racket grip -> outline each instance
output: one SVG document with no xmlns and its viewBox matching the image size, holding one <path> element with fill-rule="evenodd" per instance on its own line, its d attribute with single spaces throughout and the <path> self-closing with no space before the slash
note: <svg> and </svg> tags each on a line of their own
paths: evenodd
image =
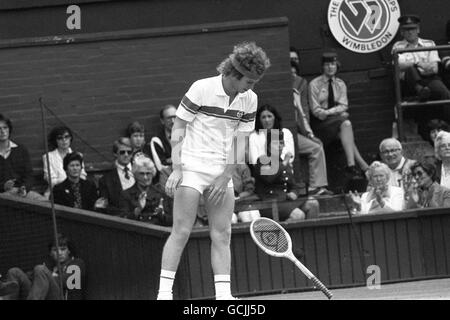
<svg viewBox="0 0 450 320">
<path fill-rule="evenodd" d="M 316 287 L 317 287 L 326 295 L 328 299 L 331 299 L 333 295 L 332 295 L 331 291 L 329 291 L 321 281 L 315 277 L 312 277 L 311 279 Z"/>
</svg>

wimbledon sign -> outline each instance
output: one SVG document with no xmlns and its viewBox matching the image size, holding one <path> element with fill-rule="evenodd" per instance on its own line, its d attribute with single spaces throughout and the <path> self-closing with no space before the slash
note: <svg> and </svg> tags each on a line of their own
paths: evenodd
<svg viewBox="0 0 450 320">
<path fill-rule="evenodd" d="M 399 26 L 398 19 L 400 16 L 400 9 L 397 0 L 331 0 L 328 9 L 328 23 L 335 38 L 341 45 L 352 51 L 360 53 L 369 53 L 377 51 L 383 48 L 393 40 L 397 32 Z"/>
</svg>

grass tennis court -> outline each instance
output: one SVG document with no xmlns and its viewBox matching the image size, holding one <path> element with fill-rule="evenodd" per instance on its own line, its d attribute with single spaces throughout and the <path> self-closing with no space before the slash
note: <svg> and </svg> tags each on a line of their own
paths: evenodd
<svg viewBox="0 0 450 320">
<path fill-rule="evenodd" d="M 369 289 L 366 287 L 360 287 L 337 289 L 331 290 L 333 294 L 333 300 L 450 300 L 450 278 L 438 279 L 418 281 L 405 282 L 389 284 L 382 284 L 380 289 Z M 321 291 L 310 291 L 304 292 L 284 294 L 269 295 L 252 297 L 251 300 L 328 300 Z"/>
</svg>

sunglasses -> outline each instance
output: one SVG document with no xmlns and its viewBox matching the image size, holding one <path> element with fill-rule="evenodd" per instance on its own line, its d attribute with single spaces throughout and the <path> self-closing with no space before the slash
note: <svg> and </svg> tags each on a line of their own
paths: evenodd
<svg viewBox="0 0 450 320">
<path fill-rule="evenodd" d="M 132 154 L 132 150 L 121 150 L 117 152 L 121 155 L 126 155 L 124 154 L 130 155 Z"/>
<path fill-rule="evenodd" d="M 70 139 L 71 137 L 71 136 L 67 134 L 65 135 L 57 136 L 57 138 L 55 139 L 59 140 L 63 140 Z"/>
</svg>

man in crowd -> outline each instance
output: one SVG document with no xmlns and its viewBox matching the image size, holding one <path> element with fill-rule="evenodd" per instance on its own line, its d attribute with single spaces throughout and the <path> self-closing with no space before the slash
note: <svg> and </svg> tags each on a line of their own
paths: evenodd
<svg viewBox="0 0 450 320">
<path fill-rule="evenodd" d="M 295 108 L 295 115 L 297 126 L 297 140 L 299 153 L 307 156 L 309 167 L 309 180 L 308 193 L 314 195 L 330 195 L 334 193 L 327 189 L 328 182 L 327 177 L 327 172 L 324 148 L 321 141 L 314 135 L 310 125 L 310 111 L 308 97 L 308 85 L 306 80 L 299 75 L 299 64 L 294 62 L 291 57 L 291 69 L 293 88 L 293 104 Z"/>
<path fill-rule="evenodd" d="M 37 200 L 45 200 L 45 198 L 36 192 L 30 190 L 32 186 L 32 166 L 27 148 L 23 145 L 14 143 L 10 138 L 13 129 L 11 120 L 2 114 L 0 114 L 0 193 L 5 193 L 11 195 Z"/>
<path fill-rule="evenodd" d="M 417 95 L 421 101 L 425 101 L 429 99 L 439 100 L 450 99 L 450 91 L 444 84 L 438 75 L 440 58 L 438 52 L 434 50 L 432 51 L 425 51 L 409 52 L 400 54 L 398 60 L 401 73 L 401 78 L 404 82 L 406 89 L 408 95 Z M 419 38 L 420 30 L 420 18 L 415 15 L 404 15 L 399 18 L 400 28 L 400 32 L 403 39 L 397 42 L 393 45 L 393 50 L 435 46 L 435 41 Z"/>
<path fill-rule="evenodd" d="M 415 162 L 415 160 L 408 159 L 403 156 L 402 148 L 402 144 L 397 139 L 393 138 L 387 138 L 382 141 L 379 146 L 380 155 L 382 160 L 389 168 L 391 172 L 389 184 L 393 186 L 400 187 L 404 188 L 405 192 L 409 187 L 410 182 L 411 184 L 411 167 Z"/>
<path fill-rule="evenodd" d="M 55 240 L 52 240 L 49 245 L 49 254 L 44 263 L 35 266 L 33 270 L 26 273 L 19 268 L 15 267 L 8 270 L 6 281 L 0 283 L 0 299 L 21 300 L 80 300 L 84 298 L 85 278 L 85 265 L 83 260 L 76 257 L 75 248 L 69 239 L 60 233 L 58 239 L 59 248 L 57 248 Z M 58 259 L 62 273 L 62 279 L 60 279 L 58 265 Z M 63 290 L 62 294 L 60 290 L 60 280 L 62 280 Z"/>
<path fill-rule="evenodd" d="M 115 158 L 114 167 L 109 171 L 103 175 L 99 182 L 99 189 L 100 197 L 96 203 L 96 210 L 104 212 L 111 215 L 120 215 L 121 211 L 119 207 L 119 200 L 121 192 L 133 186 L 135 182 L 135 179 L 132 171 L 131 160 L 133 149 L 129 138 L 122 137 L 113 142 L 113 153 Z"/>
</svg>

